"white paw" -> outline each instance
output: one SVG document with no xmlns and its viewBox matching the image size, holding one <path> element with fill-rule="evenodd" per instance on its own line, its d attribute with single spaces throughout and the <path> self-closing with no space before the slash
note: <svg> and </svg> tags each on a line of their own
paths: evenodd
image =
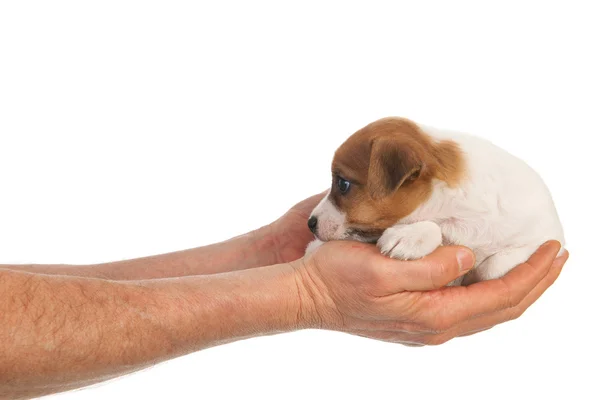
<svg viewBox="0 0 600 400">
<path fill-rule="evenodd" d="M 309 255 L 313 253 L 317 248 L 321 246 L 324 242 L 318 239 L 315 239 L 309 243 L 305 251 L 305 255 Z"/>
<path fill-rule="evenodd" d="M 442 244 L 442 235 L 440 227 L 436 224 L 430 221 L 424 221 L 405 225 L 396 225 L 386 229 L 377 244 L 382 254 L 386 255 L 392 258 L 403 260 L 412 260 L 421 258 L 431 253 Z"/>
</svg>

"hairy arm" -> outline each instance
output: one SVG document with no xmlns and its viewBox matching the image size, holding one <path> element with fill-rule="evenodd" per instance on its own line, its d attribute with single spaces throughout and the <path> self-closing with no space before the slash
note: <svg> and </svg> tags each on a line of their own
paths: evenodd
<svg viewBox="0 0 600 400">
<path fill-rule="evenodd" d="M 270 225 L 223 242 L 201 247 L 148 257 L 93 265 L 0 265 L 0 270 L 8 270 L 55 275 L 63 275 L 120 280 L 138 280 L 212 274 L 245 269 L 274 264 L 280 262 L 278 246 L 280 239 L 276 237 Z"/>
<path fill-rule="evenodd" d="M 119 281 L 72 276 L 39 274 L 10 270 L 0 270 L 0 399 L 27 398 L 77 388 L 131 372 L 180 355 L 244 338 L 312 327 L 338 330 L 368 337 L 412 345 L 439 344 L 456 337 L 483 330 L 521 315 L 557 278 L 568 254 L 556 258 L 561 243 L 551 242 L 541 247 L 526 263 L 518 266 L 501 279 L 477 283 L 467 287 L 444 287 L 447 283 L 466 273 L 473 265 L 473 254 L 467 249 L 450 246 L 441 247 L 421 260 L 405 262 L 383 257 L 375 246 L 353 242 L 338 241 L 324 244 L 309 257 L 288 263 L 218 274 L 159 279 Z"/>
<path fill-rule="evenodd" d="M 298 299 L 296 281 L 292 267 L 285 265 L 275 265 L 249 270 L 213 275 L 137 281 L 115 281 L 71 276 L 34 274 L 20 271 L 0 270 L 0 398 L 29 398 L 88 385 L 141 369 L 165 360 L 212 346 L 248 337 L 294 329 L 297 325 Z"/>
<path fill-rule="evenodd" d="M 213 274 L 289 262 L 302 257 L 307 244 L 313 237 L 306 225 L 308 215 L 325 193 L 321 193 L 310 197 L 298 203 L 277 220 L 261 228 L 220 243 L 171 253 L 129 260 L 93 265 L 0 265 L 0 271 L 7 270 L 56 275 L 62 275 L 121 280 L 138 280 Z"/>
</svg>

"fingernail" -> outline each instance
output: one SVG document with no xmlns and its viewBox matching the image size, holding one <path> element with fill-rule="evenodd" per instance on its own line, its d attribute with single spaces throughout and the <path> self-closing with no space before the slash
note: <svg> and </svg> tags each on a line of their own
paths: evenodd
<svg viewBox="0 0 600 400">
<path fill-rule="evenodd" d="M 462 272 L 466 272 L 470 270 L 474 265 L 474 256 L 472 252 L 466 249 L 460 249 L 457 253 L 457 259 L 459 266 L 460 271 Z"/>
</svg>

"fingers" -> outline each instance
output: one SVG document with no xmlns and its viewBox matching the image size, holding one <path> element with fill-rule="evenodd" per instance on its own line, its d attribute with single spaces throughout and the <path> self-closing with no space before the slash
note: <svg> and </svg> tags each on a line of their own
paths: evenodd
<svg viewBox="0 0 600 400">
<path fill-rule="evenodd" d="M 496 325 L 519 317 L 535 302 L 539 299 L 542 295 L 556 280 L 560 274 L 565 263 L 569 256 L 569 252 L 564 254 L 554 260 L 548 273 L 525 297 L 517 306 L 490 313 L 468 320 L 441 335 L 446 341 L 457 336 L 466 336 L 486 330 Z"/>
<path fill-rule="evenodd" d="M 539 299 L 542 295 L 556 280 L 560 274 L 564 265 L 570 253 L 566 252 L 563 255 L 555 259 L 549 272 L 525 297 L 517 306 L 508 308 L 467 321 L 464 325 L 458 328 L 457 333 L 461 334 L 464 332 L 481 329 L 487 326 L 488 327 L 520 317 L 533 303 Z"/>
<path fill-rule="evenodd" d="M 557 254 L 561 247 L 559 242 L 552 241 L 543 245 L 524 263 L 516 267 L 502 278 L 478 283 L 465 287 L 446 287 L 435 290 L 467 272 L 474 262 L 474 255 L 467 248 L 450 246 L 442 247 L 423 259 L 414 261 L 398 261 L 382 256 L 375 246 L 339 243 L 348 250 L 342 253 L 362 268 L 351 275 L 369 292 L 374 288 L 385 293 L 370 301 L 369 307 L 377 316 L 377 324 L 371 317 L 367 326 L 359 330 L 354 327 L 352 333 L 393 342 L 432 345 L 444 343 L 455 337 L 479 332 L 520 316 L 554 283 L 568 257 L 568 252 L 557 258 Z"/>
<path fill-rule="evenodd" d="M 448 288 L 441 291 L 435 292 L 436 296 L 432 296 L 428 305 L 430 309 L 428 315 L 432 321 L 436 319 L 441 322 L 442 328 L 447 328 L 472 318 L 500 311 L 511 312 L 506 310 L 515 308 L 522 304 L 527 306 L 526 298 L 532 302 L 549 286 L 558 275 L 549 274 L 552 265 L 563 265 L 565 260 L 562 256 L 556 260 L 556 256 L 560 248 L 560 243 L 552 241 L 541 246 L 535 254 L 531 256 L 529 260 L 515 268 L 502 278 L 478 283 L 465 287 Z M 498 314 L 499 322 L 502 318 L 511 319 L 507 314 Z M 541 292 L 533 291 L 549 275 L 551 275 L 539 286 Z M 532 297 L 527 296 L 532 292 Z"/>
<path fill-rule="evenodd" d="M 405 291 L 427 291 L 443 287 L 452 281 L 468 272 L 474 265 L 475 257 L 471 250 L 465 247 L 455 246 L 442 246 L 429 255 L 421 259 L 412 261 L 402 261 L 386 258 L 374 263 L 373 268 L 375 268 L 380 276 L 383 289 L 387 292 L 381 295 L 393 294 Z"/>
<path fill-rule="evenodd" d="M 440 326 L 436 327 L 431 331 L 409 324 L 402 324 L 397 327 L 388 326 L 374 332 L 362 331 L 356 333 L 366 336 L 388 341 L 400 343 L 415 343 L 431 345 L 439 345 L 459 336 L 466 336 L 485 331 L 497 325 L 521 316 L 556 280 L 560 274 L 569 254 L 567 252 L 554 260 L 550 269 L 547 274 L 524 298 L 518 305 L 473 318 L 462 322 L 445 330 Z"/>
<path fill-rule="evenodd" d="M 480 314 L 501 309 L 513 307 L 519 304 L 525 297 L 548 273 L 561 247 L 560 243 L 556 241 L 550 241 L 543 245 L 531 256 L 529 260 L 513 269 L 502 278 L 479 283 L 467 287 L 467 291 L 466 296 L 474 296 L 481 297 L 482 301 L 478 303 L 479 310 L 473 309 L 474 315 Z"/>
</svg>

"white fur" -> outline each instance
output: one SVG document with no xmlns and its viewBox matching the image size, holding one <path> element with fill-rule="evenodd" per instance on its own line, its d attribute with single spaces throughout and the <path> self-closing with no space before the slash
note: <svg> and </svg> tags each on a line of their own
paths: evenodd
<svg viewBox="0 0 600 400">
<path fill-rule="evenodd" d="M 554 239 L 565 245 L 563 230 L 550 193 L 539 175 L 523 161 L 483 139 L 462 133 L 421 126 L 422 130 L 436 140 L 450 139 L 457 143 L 463 151 L 466 162 L 466 176 L 459 186 L 453 188 L 441 181 L 434 182 L 434 189 L 431 197 L 408 216 L 386 230 L 378 243 L 382 253 L 401 259 L 419 258 L 432 252 L 440 243 L 440 232 L 443 245 L 460 244 L 472 248 L 476 256 L 476 268 L 464 278 L 466 283 L 500 277 L 517 265 L 527 260 L 532 253 L 547 240 Z M 319 216 L 319 232 L 322 239 L 327 240 L 347 238 L 344 215 L 325 198 L 312 214 Z M 321 236 L 321 220 L 327 221 L 327 236 Z"/>
<path fill-rule="evenodd" d="M 462 244 L 474 249 L 476 257 L 476 269 L 465 278 L 466 283 L 501 277 L 515 266 L 527 260 L 539 246 L 548 240 L 555 239 L 565 244 L 564 233 L 550 193 L 540 176 L 523 161 L 483 139 L 461 133 L 421 126 L 422 131 L 437 139 L 451 139 L 460 145 L 466 159 L 467 177 L 457 188 L 451 188 L 442 182 L 436 182 L 432 197 L 401 222 L 406 223 L 427 220 L 437 223 L 441 228 L 445 244 Z"/>
<path fill-rule="evenodd" d="M 325 241 L 343 239 L 347 238 L 345 221 L 346 217 L 344 213 L 338 210 L 329 198 L 329 192 L 314 209 L 311 215 L 318 218 L 318 230 L 319 238 Z"/>
<path fill-rule="evenodd" d="M 381 251 L 381 253 L 397 259 L 410 260 L 421 258 L 429 254 L 442 244 L 442 233 L 440 227 L 432 221 L 421 221 L 410 224 L 399 224 L 385 230 L 377 244 Z"/>
<path fill-rule="evenodd" d="M 318 239 L 315 239 L 309 243 L 305 251 L 305 255 L 309 255 L 311 254 L 324 243 L 324 242 Z"/>
</svg>

